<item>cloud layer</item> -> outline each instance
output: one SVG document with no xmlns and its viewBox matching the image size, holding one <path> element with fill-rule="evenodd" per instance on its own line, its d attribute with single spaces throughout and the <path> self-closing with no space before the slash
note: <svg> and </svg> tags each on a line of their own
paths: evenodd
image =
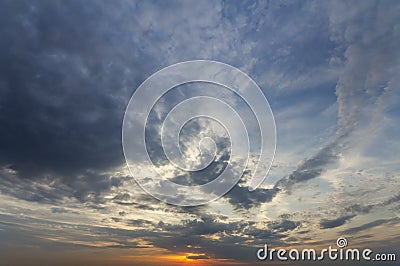
<svg viewBox="0 0 400 266">
<path fill-rule="evenodd" d="M 99 252 L 103 262 L 115 265 L 133 262 L 158 265 L 150 256 L 155 253 L 172 265 L 186 259 L 204 261 L 217 265 L 238 262 L 251 265 L 256 261 L 255 251 L 266 243 L 275 247 L 332 246 L 339 235 L 347 235 L 352 247 L 368 244 L 380 249 L 399 246 L 399 153 L 400 49 L 399 4 L 395 1 L 318 2 L 234 1 L 73 1 L 2 1 L 0 11 L 0 125 L 0 255 L 13 265 L 26 264 L 14 251 L 25 250 L 32 263 L 63 261 L 77 257 L 95 266 Z M 145 194 L 134 182 L 125 164 L 121 146 L 121 131 L 123 115 L 130 96 L 145 79 L 158 70 L 171 64 L 192 59 L 207 59 L 225 62 L 241 69 L 257 82 L 267 97 L 274 112 L 278 131 L 278 146 L 275 163 L 265 184 L 252 193 L 246 187 L 250 173 L 246 172 L 238 184 L 222 198 L 207 205 L 193 208 L 176 207 L 162 203 Z M 156 165 L 177 183 L 198 184 L 208 180 L 222 168 L 227 159 L 225 138 L 218 144 L 221 152 L 210 169 L 193 174 L 171 171 L 163 162 L 162 149 L 156 144 L 158 127 L 149 128 L 149 142 Z M 159 119 L 167 107 L 187 96 L 178 90 L 153 110 L 153 120 Z M 212 92 L 233 104 L 239 103 L 233 96 L 212 88 Z M 245 117 L 252 117 L 244 110 Z"/>
</svg>

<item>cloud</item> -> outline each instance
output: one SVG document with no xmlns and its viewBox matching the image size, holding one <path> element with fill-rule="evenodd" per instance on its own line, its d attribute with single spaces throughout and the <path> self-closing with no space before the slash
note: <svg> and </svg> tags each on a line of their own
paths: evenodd
<svg viewBox="0 0 400 266">
<path fill-rule="evenodd" d="M 400 195 L 398 194 L 394 194 L 396 195 L 391 196 L 386 199 L 374 204 L 369 204 L 365 205 L 355 204 L 349 206 L 345 208 L 346 213 L 361 214 L 367 214 L 371 212 L 372 210 L 382 208 L 399 202 L 400 200 Z"/>
<path fill-rule="evenodd" d="M 58 214 L 69 213 L 73 213 L 77 214 L 79 212 L 72 211 L 62 207 L 53 207 L 52 209 L 51 207 L 51 212 L 54 213 Z"/>
<path fill-rule="evenodd" d="M 316 154 L 305 160 L 298 166 L 296 170 L 292 172 L 289 176 L 281 179 L 275 185 L 276 188 L 280 188 L 290 190 L 292 186 L 298 183 L 306 181 L 317 177 L 321 175 L 325 171 L 327 166 L 335 163 L 338 158 L 337 143 L 343 138 L 338 138 L 337 140 L 319 150 Z"/>
<path fill-rule="evenodd" d="M 254 207 L 259 207 L 263 203 L 271 201 L 280 190 L 277 188 L 269 189 L 259 188 L 253 192 L 249 192 L 247 187 L 236 185 L 227 193 L 225 197 L 226 197 L 231 205 L 237 210 L 247 210 Z"/>
<path fill-rule="evenodd" d="M 397 23 L 390 4 L 379 2 L 375 9 L 375 3 L 369 2 L 361 9 L 342 3 L 333 5 L 329 13 L 330 18 L 329 23 L 330 37 L 338 46 L 338 50 L 343 50 L 343 64 L 344 68 L 340 75 L 336 88 L 338 111 L 338 127 L 336 138 L 330 143 L 325 145 L 309 158 L 300 163 L 296 170 L 276 183 L 276 187 L 285 188 L 290 192 L 290 188 L 295 184 L 319 177 L 330 166 L 338 160 L 349 149 L 359 149 L 360 140 L 364 135 L 368 135 L 368 129 L 373 121 L 369 115 L 371 107 L 383 94 L 381 84 L 391 84 L 396 78 L 393 71 L 398 68 L 398 62 L 394 47 L 398 46 L 399 40 L 399 29 L 393 25 Z M 352 19 L 359 16 L 359 20 Z M 370 19 L 371 15 L 375 19 Z"/>
<path fill-rule="evenodd" d="M 203 254 L 201 255 L 187 255 L 186 258 L 189 259 L 195 260 L 202 259 L 209 259 L 209 257 L 207 255 Z"/>
<path fill-rule="evenodd" d="M 362 225 L 357 227 L 353 227 L 349 229 L 342 231 L 343 234 L 353 234 L 361 232 L 381 225 L 388 224 L 392 225 L 394 224 L 398 224 L 400 220 L 398 217 L 394 217 L 396 218 L 382 219 L 376 220 L 372 222 L 368 223 Z"/>
<path fill-rule="evenodd" d="M 372 205 L 363 206 L 359 204 L 354 204 L 347 207 L 346 206 L 346 211 L 350 213 L 357 213 L 366 214 L 370 212 L 370 211 L 376 206 Z"/>
<path fill-rule="evenodd" d="M 133 220 L 129 220 L 128 223 L 130 225 L 132 225 L 136 227 L 141 227 L 145 226 L 154 225 L 154 223 L 150 221 L 142 219 L 137 219 Z"/>
<path fill-rule="evenodd" d="M 275 221 L 270 224 L 270 226 L 273 230 L 281 233 L 284 232 L 290 231 L 295 229 L 300 226 L 300 222 L 297 222 L 289 220 L 283 220 L 281 221 Z"/>
<path fill-rule="evenodd" d="M 394 203 L 399 203 L 400 201 L 400 193 L 398 193 L 391 197 L 386 200 L 385 199 L 382 203 L 378 204 L 380 207 L 390 205 Z"/>
<path fill-rule="evenodd" d="M 25 199 L 37 201 L 50 201 L 63 196 L 73 196 L 83 201 L 91 200 L 91 192 L 95 196 L 115 185 L 109 176 L 101 173 L 120 166 L 123 162 L 120 137 L 121 123 L 124 109 L 131 93 L 131 88 L 137 86 L 146 74 L 145 66 L 137 63 L 144 57 L 139 58 L 132 53 L 121 53 L 120 49 L 127 49 L 131 46 L 130 41 L 123 38 L 113 39 L 106 36 L 115 36 L 124 37 L 122 33 L 108 27 L 109 23 L 117 18 L 113 10 L 102 8 L 105 2 L 79 3 L 73 1 L 66 5 L 50 2 L 36 3 L 24 1 L 17 5 L 5 2 L 2 10 L 9 10 L 1 19 L 1 34 L 9 41 L 2 43 L 0 55 L 2 61 L 0 79 L 1 89 L 1 111 L 0 122 L 8 129 L 0 134 L 0 165 L 14 171 L 13 182 L 19 183 L 21 194 L 8 185 L 5 191 Z M 89 26 L 89 21 L 95 22 L 96 27 Z M 50 185 L 38 188 L 40 183 Z M 97 10 L 95 15 L 91 15 L 92 10 Z M 119 49 L 110 49 L 115 44 Z M 14 31 L 5 30 L 12 26 Z M 104 38 L 109 40 L 106 45 Z"/>
<path fill-rule="evenodd" d="M 3 10 L 9 10 L 2 17 L 2 35 L 7 41 L 2 44 L 1 56 L 3 64 L 0 77 L 2 114 L 0 121 L 8 130 L 2 133 L 0 140 L 2 151 L 0 155 L 0 165 L 16 172 L 15 178 L 22 178 L 21 182 L 50 183 L 53 196 L 26 186 L 20 190 L 27 191 L 26 195 L 8 189 L 4 191 L 29 200 L 52 200 L 58 196 L 75 197 L 82 201 L 103 202 L 103 193 L 123 183 L 113 184 L 109 179 L 108 173 L 124 164 L 121 147 L 121 124 L 126 105 L 134 89 L 148 76 L 159 68 L 182 60 L 193 59 L 194 54 L 203 58 L 218 59 L 227 62 L 237 62 L 242 64 L 245 54 L 240 47 L 247 44 L 242 41 L 231 19 L 237 10 L 230 10 L 230 4 L 210 2 L 200 4 L 182 3 L 173 7 L 158 2 L 136 3 L 123 2 L 111 7 L 106 1 L 82 3 L 73 1 L 65 5 L 50 2 L 34 3 L 27 1 L 17 5 L 6 3 Z M 177 7 L 180 11 L 177 16 L 171 16 L 166 10 L 176 11 Z M 193 176 L 194 181 L 203 179 L 207 173 L 200 173 L 199 177 Z M 176 176 L 177 181 L 186 182 L 186 176 Z M 11 32 L 5 29 L 11 26 L 15 29 Z M 28 198 L 28 194 L 35 194 L 34 198 Z M 59 194 L 61 185 L 64 190 Z"/>
<path fill-rule="evenodd" d="M 355 215 L 346 215 L 348 216 L 344 216 L 331 220 L 325 219 L 321 220 L 320 225 L 321 229 L 326 229 L 335 228 L 341 226 L 347 222 L 351 219 L 355 217 Z"/>
</svg>

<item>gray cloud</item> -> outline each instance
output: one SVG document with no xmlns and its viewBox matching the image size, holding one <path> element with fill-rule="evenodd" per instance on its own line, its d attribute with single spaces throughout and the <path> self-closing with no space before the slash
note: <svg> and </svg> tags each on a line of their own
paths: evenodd
<svg viewBox="0 0 400 266">
<path fill-rule="evenodd" d="M 304 182 L 317 177 L 323 173 L 328 165 L 335 163 L 338 158 L 338 152 L 337 148 L 338 142 L 343 138 L 338 138 L 338 140 L 324 147 L 314 155 L 310 158 L 305 160 L 298 166 L 296 170 L 292 172 L 289 176 L 281 179 L 275 185 L 276 188 L 282 188 L 288 190 L 290 190 L 292 186 L 298 183 Z"/>
<path fill-rule="evenodd" d="M 129 219 L 128 224 L 131 225 L 139 227 L 143 226 L 154 225 L 154 223 L 150 221 L 142 219 L 136 219 L 134 220 L 130 220 Z"/>
<path fill-rule="evenodd" d="M 98 194 L 116 184 L 110 176 L 99 173 L 123 164 L 123 159 L 120 140 L 120 131 L 123 112 L 133 88 L 149 74 L 145 63 L 137 63 L 142 61 L 150 62 L 145 55 L 138 57 L 128 51 L 136 45 L 124 37 L 126 33 L 108 26 L 122 19 L 112 10 L 104 7 L 105 2 L 85 2 L 73 1 L 66 3 L 47 1 L 38 2 L 22 1 L 17 3 L 5 1 L 2 5 L 1 26 L 0 31 L 5 41 L 1 43 L 0 56 L 1 60 L 0 69 L 1 112 L 0 123 L 8 130 L 2 131 L 0 139 L 0 165 L 16 171 L 17 175 L 12 177 L 14 183 L 20 183 L 22 193 L 17 192 L 12 185 L 4 190 L 20 198 L 36 201 L 50 201 L 63 196 L 72 196 L 84 201 L 89 200 L 94 195 L 96 201 L 102 201 Z M 39 190 L 31 185 L 29 180 L 52 184 L 50 191 Z"/>
<path fill-rule="evenodd" d="M 186 256 L 187 259 L 191 259 L 195 260 L 202 259 L 208 259 L 210 258 L 206 255 L 190 255 Z"/>
<path fill-rule="evenodd" d="M 400 201 L 400 193 L 399 193 L 397 194 L 396 194 L 389 198 L 383 201 L 382 203 L 378 204 L 380 207 L 390 205 L 394 203 L 399 203 Z"/>
<path fill-rule="evenodd" d="M 70 210 L 65 208 L 59 207 L 53 207 L 52 209 L 51 207 L 51 212 L 54 213 L 58 214 L 67 213 L 73 213 L 78 214 L 78 212 Z"/>
<path fill-rule="evenodd" d="M 353 227 L 349 229 L 342 231 L 343 234 L 353 234 L 358 233 L 362 231 L 368 230 L 375 227 L 385 224 L 398 224 L 400 219 L 398 217 L 394 217 L 396 218 L 382 219 L 376 220 L 372 222 L 368 223 L 362 225 L 357 227 Z"/>
<path fill-rule="evenodd" d="M 345 211 L 351 213 L 355 213 L 360 214 L 358 213 L 365 214 L 366 214 L 370 212 L 374 207 L 374 205 L 370 205 L 364 206 L 358 204 L 354 204 L 349 206 L 345 208 Z"/>
<path fill-rule="evenodd" d="M 251 208 L 260 206 L 260 204 L 271 201 L 279 191 L 279 188 L 267 189 L 259 188 L 253 192 L 249 192 L 248 188 L 240 185 L 236 185 L 225 196 L 228 200 L 231 205 L 233 205 L 236 210 L 247 210 Z"/>
<path fill-rule="evenodd" d="M 276 221 L 272 222 L 270 226 L 273 230 L 281 233 L 284 232 L 290 231 L 296 229 L 300 224 L 300 222 L 297 222 L 289 220 L 284 220 L 282 221 Z"/>
<path fill-rule="evenodd" d="M 331 39 L 337 42 L 345 40 L 339 47 L 345 50 L 344 54 L 346 58 L 344 70 L 338 81 L 336 88 L 337 102 L 339 106 L 339 128 L 337 132 L 337 136 L 333 142 L 323 147 L 314 155 L 302 162 L 293 172 L 276 183 L 276 187 L 290 189 L 294 184 L 312 179 L 321 175 L 329 165 L 336 162 L 340 153 L 350 146 L 352 141 L 356 141 L 353 136 L 355 131 L 360 130 L 367 124 L 371 122 L 371 118 L 367 115 L 370 104 L 377 101 L 382 94 L 380 83 L 388 83 L 394 76 L 392 71 L 397 68 L 398 62 L 396 52 L 400 36 L 396 27 L 397 21 L 394 16 L 387 16 L 394 12 L 390 4 L 382 2 L 370 2 L 363 7 L 363 11 L 346 7 L 344 3 L 332 6 L 330 23 Z M 364 16 L 359 20 L 351 20 L 354 15 L 364 11 L 371 15 Z M 374 75 L 374 79 L 369 79 L 367 75 Z M 345 15 L 339 12 L 338 10 L 345 11 Z M 385 38 L 381 36 L 392 36 Z M 375 19 L 370 19 L 372 15 Z M 379 69 L 376 64 L 380 65 Z"/>
<path fill-rule="evenodd" d="M 355 215 L 346 215 L 348 216 L 344 216 L 331 220 L 325 219 L 321 220 L 320 225 L 320 226 L 322 229 L 326 229 L 335 228 L 341 226 L 347 222 L 351 219 L 355 217 Z"/>
<path fill-rule="evenodd" d="M 400 200 L 400 195 L 398 194 L 394 194 L 396 195 L 391 196 L 386 199 L 385 199 L 380 202 L 373 204 L 362 205 L 358 204 L 354 204 L 347 207 L 343 210 L 347 213 L 356 214 L 354 215 L 361 214 L 367 214 L 371 212 L 373 210 L 379 208 L 385 207 L 399 202 Z"/>
</svg>

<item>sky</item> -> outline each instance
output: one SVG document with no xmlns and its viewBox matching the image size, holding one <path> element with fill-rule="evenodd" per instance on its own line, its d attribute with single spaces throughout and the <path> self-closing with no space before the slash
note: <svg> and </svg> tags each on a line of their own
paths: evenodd
<svg viewBox="0 0 400 266">
<path fill-rule="evenodd" d="M 394 252 L 400 260 L 400 139 L 400 4 L 396 1 L 110 1 L 103 0 L 71 1 L 21 1 L 1 0 L 0 9 L 0 265 L 251 265 L 272 263 L 257 260 L 256 252 L 266 244 L 275 248 L 325 248 L 336 243 L 337 237 L 346 237 L 351 248 L 369 248 L 382 253 Z M 123 118 L 130 98 L 141 83 L 154 73 L 175 63 L 197 59 L 219 61 L 233 66 L 247 74 L 257 83 L 268 100 L 275 118 L 277 142 L 275 158 L 267 178 L 259 188 L 250 192 L 247 186 L 250 170 L 246 172 L 235 186 L 221 198 L 201 206 L 181 207 L 167 204 L 150 196 L 136 184 L 125 162 L 121 139 Z M 190 153 L 192 137 L 219 133 L 216 143 L 217 155 L 207 170 L 192 174 L 172 170 L 165 162 L 158 141 L 159 123 L 174 104 L 198 93 L 210 93 L 238 107 L 245 105 L 218 86 L 192 84 L 189 89 L 178 88 L 157 105 L 151 114 L 147 141 L 155 167 L 175 182 L 182 184 L 198 184 L 215 176 L 225 166 L 229 152 L 226 134 L 206 121 L 197 121 L 186 129 L 185 149 Z M 247 110 L 242 110 L 246 121 L 254 117 Z M 301 265 L 309 263 L 284 263 L 288 265 Z M 395 265 L 390 261 L 379 265 Z M 341 262 L 325 262 L 334 265 Z"/>
</svg>

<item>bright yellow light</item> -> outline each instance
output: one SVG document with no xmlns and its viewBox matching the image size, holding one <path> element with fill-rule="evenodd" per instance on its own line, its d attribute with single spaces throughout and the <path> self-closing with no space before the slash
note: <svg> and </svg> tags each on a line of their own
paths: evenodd
<svg viewBox="0 0 400 266">
<path fill-rule="evenodd" d="M 204 265 L 208 265 L 204 262 L 209 260 L 205 259 L 201 259 L 202 257 L 206 258 L 206 255 L 204 254 L 188 253 L 181 255 L 168 255 L 161 257 L 164 259 L 169 261 L 173 263 L 191 265 L 199 265 L 197 266 Z M 191 258 L 189 257 L 193 257 L 193 259 Z"/>
</svg>

